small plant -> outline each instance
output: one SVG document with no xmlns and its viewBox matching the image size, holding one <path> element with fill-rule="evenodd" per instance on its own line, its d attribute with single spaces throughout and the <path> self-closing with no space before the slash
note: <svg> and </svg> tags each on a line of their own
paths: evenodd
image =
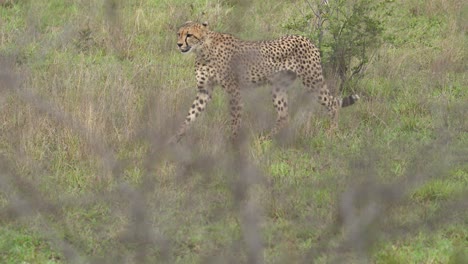
<svg viewBox="0 0 468 264">
<path fill-rule="evenodd" d="M 318 47 L 321 51 L 325 71 L 330 75 L 339 77 L 341 91 L 349 81 L 356 77 L 361 76 L 372 55 L 383 43 L 382 37 L 384 32 L 383 21 L 384 16 L 391 15 L 387 5 L 393 1 L 389 0 L 381 0 L 377 1 L 367 0 L 360 0 L 348 1 L 342 0 L 328 1 L 324 0 L 312 2 L 310 0 L 306 0 L 309 10 L 301 17 L 293 19 L 284 25 L 285 28 L 307 34 L 311 39 L 315 40 Z"/>
</svg>

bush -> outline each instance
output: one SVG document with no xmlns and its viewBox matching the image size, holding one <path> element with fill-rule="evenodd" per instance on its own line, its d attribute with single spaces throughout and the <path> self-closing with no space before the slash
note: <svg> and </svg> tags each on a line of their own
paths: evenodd
<svg viewBox="0 0 468 264">
<path fill-rule="evenodd" d="M 338 77 L 340 82 L 340 91 L 354 78 L 361 76 L 374 52 L 382 45 L 383 41 L 384 25 L 383 27 L 384 18 L 391 14 L 390 9 L 388 4 L 392 2 L 391 0 L 356 0 L 352 1 L 338 0 L 332 1 L 322 0 L 320 1 L 316 0 L 315 3 L 308 1 L 308 12 L 304 13 L 304 16 L 290 20 L 283 26 L 288 29 L 298 31 L 302 34 L 305 34 L 315 41 L 322 54 L 322 61 L 325 72 L 329 75 Z"/>
</svg>

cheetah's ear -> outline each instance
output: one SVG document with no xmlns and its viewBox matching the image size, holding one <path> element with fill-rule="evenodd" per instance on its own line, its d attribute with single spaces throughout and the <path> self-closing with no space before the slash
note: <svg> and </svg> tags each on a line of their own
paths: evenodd
<svg viewBox="0 0 468 264">
<path fill-rule="evenodd" d="M 208 27 L 208 22 L 206 21 L 201 24 L 205 27 Z"/>
<path fill-rule="evenodd" d="M 194 22 L 191 21 L 187 21 L 181 25 L 181 27 L 189 25 L 189 24 Z"/>
</svg>

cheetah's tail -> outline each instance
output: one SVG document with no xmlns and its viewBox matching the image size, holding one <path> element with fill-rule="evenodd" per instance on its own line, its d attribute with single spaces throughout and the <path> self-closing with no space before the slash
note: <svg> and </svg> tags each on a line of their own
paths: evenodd
<svg viewBox="0 0 468 264">
<path fill-rule="evenodd" d="M 342 99 L 341 103 L 341 107 L 346 107 L 352 105 L 361 98 L 356 94 L 353 95 L 351 95 Z"/>
</svg>

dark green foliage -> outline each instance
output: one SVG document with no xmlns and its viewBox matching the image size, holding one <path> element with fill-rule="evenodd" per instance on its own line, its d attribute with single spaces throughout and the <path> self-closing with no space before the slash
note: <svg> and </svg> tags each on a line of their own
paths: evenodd
<svg viewBox="0 0 468 264">
<path fill-rule="evenodd" d="M 375 51 L 383 44 L 384 25 L 383 24 L 384 18 L 391 14 L 389 6 L 390 0 L 375 1 L 369 0 L 360 0 L 352 1 L 338 0 L 336 1 L 321 1 L 314 3 L 308 2 L 309 10 L 305 13 L 303 17 L 293 19 L 284 25 L 285 28 L 307 34 L 310 38 L 314 39 L 322 53 L 324 68 L 328 75 L 337 76 L 341 81 L 340 86 L 341 90 L 352 79 L 361 75 L 365 69 Z"/>
</svg>

